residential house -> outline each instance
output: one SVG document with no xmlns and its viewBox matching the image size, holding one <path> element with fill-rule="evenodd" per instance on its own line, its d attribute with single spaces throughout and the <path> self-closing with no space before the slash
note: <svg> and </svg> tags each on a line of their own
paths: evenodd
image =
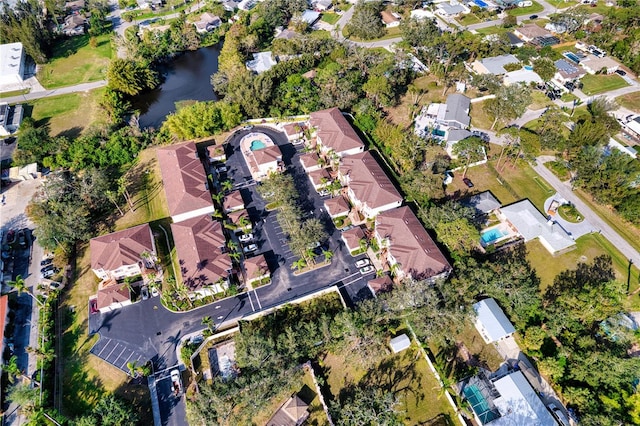
<svg viewBox="0 0 640 426">
<path fill-rule="evenodd" d="M 292 123 L 288 123 L 283 126 L 283 130 L 289 141 L 294 141 L 303 138 L 305 126 L 304 122 L 294 122 Z"/>
<path fill-rule="evenodd" d="M 586 73 L 584 70 L 572 64 L 564 59 L 559 59 L 554 62 L 556 69 L 556 73 L 553 78 L 562 84 L 566 82 L 574 81 L 583 77 Z"/>
<path fill-rule="evenodd" d="M 374 278 L 368 281 L 367 286 L 373 295 L 376 296 L 380 293 L 391 291 L 393 287 L 393 281 L 389 275 L 386 274 L 382 276 Z"/>
<path fill-rule="evenodd" d="M 312 3 L 315 10 L 320 11 L 325 11 L 331 8 L 332 6 L 332 0 L 314 0 Z"/>
<path fill-rule="evenodd" d="M 447 130 L 444 137 L 445 145 L 445 150 L 451 158 L 457 158 L 457 155 L 454 153 L 453 148 L 456 143 L 469 137 L 473 136 L 473 133 L 468 130 L 464 129 L 454 129 Z"/>
<path fill-rule="evenodd" d="M 64 23 L 62 29 L 62 33 L 67 36 L 71 36 L 82 35 L 85 33 L 85 25 L 87 24 L 87 20 L 84 14 L 72 14 L 64 17 Z"/>
<path fill-rule="evenodd" d="M 305 172 L 309 173 L 313 171 L 319 170 L 321 167 L 320 162 L 320 158 L 316 152 L 309 152 L 304 154 L 301 154 L 299 158 Z"/>
<path fill-rule="evenodd" d="M 501 205 L 498 199 L 489 191 L 484 191 L 479 193 L 465 198 L 460 200 L 460 204 L 466 207 L 470 207 L 476 209 L 476 217 L 480 216 L 484 216 L 489 214 L 499 209 Z"/>
<path fill-rule="evenodd" d="M 225 0 L 227 1 L 223 1 L 222 4 L 225 10 L 230 12 L 234 12 L 238 7 L 240 2 L 235 0 Z"/>
<path fill-rule="evenodd" d="M 490 57 L 474 61 L 471 66 L 474 71 L 479 74 L 485 74 L 502 75 L 507 73 L 507 71 L 504 67 L 510 64 L 517 64 L 521 62 L 513 55 L 507 54 L 494 57 Z"/>
<path fill-rule="evenodd" d="M 535 24 L 528 24 L 517 28 L 514 30 L 514 34 L 524 41 L 527 42 L 533 42 L 535 38 L 544 37 L 542 38 L 551 36 L 551 33 Z"/>
<path fill-rule="evenodd" d="M 180 273 L 184 284 L 188 287 L 189 291 L 207 295 L 223 292 L 227 286 L 228 278 L 232 271 L 232 260 L 226 249 L 226 241 L 221 222 L 213 220 L 209 213 L 171 224 L 171 228 L 177 256 L 180 266 Z"/>
<path fill-rule="evenodd" d="M 150 226 L 145 224 L 90 239 L 91 267 L 96 276 L 102 280 L 114 279 L 118 280 L 142 274 L 145 269 L 155 269 L 155 265 L 157 253 L 155 243 Z"/>
<path fill-rule="evenodd" d="M 227 217 L 231 224 L 236 226 L 235 232 L 237 233 L 246 231 L 251 230 L 253 226 L 247 211 L 246 209 L 241 209 L 243 210 L 238 210 L 228 213 Z"/>
<path fill-rule="evenodd" d="M 308 405 L 295 394 L 285 402 L 267 423 L 267 426 L 297 426 L 302 425 L 309 416 Z"/>
<path fill-rule="evenodd" d="M 629 121 L 626 125 L 628 130 L 632 130 L 630 131 L 634 133 L 639 137 L 640 137 L 640 114 Z"/>
<path fill-rule="evenodd" d="M 634 159 L 638 158 L 637 157 L 637 149 L 631 146 L 626 146 L 612 138 L 610 138 L 607 147 L 608 150 L 615 149 L 629 156 Z"/>
<path fill-rule="evenodd" d="M 467 132 L 460 132 L 454 130 L 464 130 L 468 128 L 470 124 L 470 99 L 462 94 L 452 94 L 448 96 L 445 104 L 433 103 L 423 108 L 420 115 L 415 120 L 414 132 L 419 136 L 432 138 L 447 142 L 449 149 L 458 141 L 472 135 Z"/>
<path fill-rule="evenodd" d="M 381 212 L 398 207 L 402 204 L 403 198 L 369 150 L 361 153 L 343 157 L 339 169 L 338 176 L 342 184 L 347 187 L 347 195 L 352 205 L 367 219 L 373 218 Z"/>
<path fill-rule="evenodd" d="M 346 231 L 342 231 L 341 237 L 348 251 L 352 253 L 361 249 L 361 241 L 366 241 L 365 234 L 360 226 L 356 226 Z"/>
<path fill-rule="evenodd" d="M 544 28 L 552 33 L 557 34 L 562 34 L 566 32 L 567 32 L 567 27 L 568 26 L 563 23 L 557 22 L 559 23 L 547 23 Z"/>
<path fill-rule="evenodd" d="M 195 25 L 197 33 L 205 33 L 210 32 L 214 30 L 219 27 L 222 23 L 221 18 L 208 12 L 203 13 L 198 21 L 194 22 L 194 27 Z"/>
<path fill-rule="evenodd" d="M 507 86 L 514 84 L 522 84 L 526 85 L 535 84 L 540 84 L 544 82 L 539 75 L 535 71 L 528 69 L 524 68 L 514 71 L 508 72 L 504 74 L 503 83 Z"/>
<path fill-rule="evenodd" d="M 260 180 L 266 177 L 270 174 L 278 171 L 281 169 L 282 157 L 282 153 L 279 147 L 274 144 L 263 149 L 255 150 L 253 152 L 253 156 L 255 160 L 258 172 L 254 179 Z"/>
<path fill-rule="evenodd" d="M 22 84 L 25 68 L 25 59 L 26 57 L 22 43 L 18 42 L 0 45 L 0 85 Z"/>
<path fill-rule="evenodd" d="M 455 1 L 451 1 L 450 3 L 443 2 L 438 4 L 436 9 L 436 13 L 441 16 L 446 17 L 452 17 L 456 15 L 462 14 L 466 14 L 470 12 L 470 10 L 465 4 L 459 3 Z"/>
<path fill-rule="evenodd" d="M 213 214 L 214 208 L 211 195 L 208 188 L 207 178 L 204 167 L 198 156 L 194 141 L 185 143 L 158 148 L 157 155 L 162 177 L 170 215 L 175 223 L 205 214 Z"/>
<path fill-rule="evenodd" d="M 96 307 L 100 312 L 104 313 L 130 305 L 132 304 L 130 286 L 126 283 L 118 283 L 113 280 L 108 280 L 100 283 L 96 298 L 97 298 Z"/>
<path fill-rule="evenodd" d="M 312 131 L 312 137 L 316 137 L 316 141 L 323 153 L 333 153 L 340 157 L 344 155 L 350 155 L 360 153 L 364 151 L 364 144 L 338 108 L 333 108 L 314 112 L 310 114 L 309 125 Z"/>
<path fill-rule="evenodd" d="M 497 212 L 498 217 L 509 225 L 513 229 L 527 242 L 537 238 L 544 247 L 552 254 L 558 254 L 569 250 L 575 248 L 575 242 L 571 236 L 561 227 L 557 224 L 543 216 L 528 199 L 526 199 L 500 208 Z"/>
<path fill-rule="evenodd" d="M 85 8 L 85 0 L 73 0 L 71 1 L 66 1 L 64 5 L 64 9 L 66 12 L 73 13 L 77 12 Z"/>
<path fill-rule="evenodd" d="M 620 64 L 612 58 L 607 56 L 603 57 L 598 57 L 592 54 L 588 54 L 585 59 L 580 62 L 580 65 L 590 74 L 595 74 L 599 72 L 604 70 L 607 74 L 611 74 L 620 68 Z"/>
<path fill-rule="evenodd" d="M 512 32 L 507 32 L 506 35 L 511 46 L 517 48 L 521 48 L 524 44 L 523 40 L 522 40 Z"/>
<path fill-rule="evenodd" d="M 483 372 L 471 378 L 463 385 L 461 392 L 468 401 L 474 401 L 472 405 L 477 423 L 481 425 L 500 426 L 523 425 L 550 426 L 557 426 L 557 423 L 545 405 L 536 391 L 527 380 L 521 371 L 511 371 L 506 375 L 500 370 L 489 377 Z M 482 405 L 476 401 L 483 401 Z"/>
<path fill-rule="evenodd" d="M 247 69 L 257 74 L 260 74 L 270 69 L 277 64 L 277 62 L 273 55 L 271 51 L 262 52 L 254 53 L 253 56 L 254 59 L 246 62 Z"/>
<path fill-rule="evenodd" d="M 208 160 L 210 165 L 216 162 L 222 162 L 226 161 L 226 157 L 225 150 L 223 145 L 211 145 L 207 147 Z"/>
<path fill-rule="evenodd" d="M 252 9 L 257 4 L 257 0 L 242 0 L 237 4 L 237 8 L 240 10 L 247 11 Z"/>
<path fill-rule="evenodd" d="M 383 257 L 389 265 L 397 278 L 401 280 L 406 277 L 421 280 L 427 279 L 432 280 L 447 276 L 453 268 L 409 207 L 405 206 L 381 213 L 375 219 L 375 237 L 383 251 Z"/>
<path fill-rule="evenodd" d="M 390 28 L 397 27 L 400 25 L 401 17 L 398 13 L 392 12 L 390 12 L 386 10 L 385 10 L 381 12 L 381 18 L 386 28 Z"/>
<path fill-rule="evenodd" d="M 22 120 L 23 116 L 23 108 L 22 104 L 18 104 L 10 106 L 5 102 L 0 102 L 0 137 L 8 136 L 14 133 L 18 130 Z"/>
<path fill-rule="evenodd" d="M 475 326 L 479 333 L 487 344 L 499 341 L 511 336 L 516 330 L 497 303 L 493 298 L 489 298 L 480 301 L 474 304 L 473 308 L 476 314 Z"/>
<path fill-rule="evenodd" d="M 310 26 L 314 25 L 320 18 L 320 12 L 311 10 L 304 10 L 300 18 L 301 20 Z"/>
<path fill-rule="evenodd" d="M 402 334 L 392 339 L 391 338 L 389 344 L 394 354 L 401 352 L 409 348 L 411 344 L 409 337 L 405 334 Z"/>
<path fill-rule="evenodd" d="M 326 188 L 332 181 L 330 173 L 324 167 L 319 169 L 315 170 L 308 173 L 308 176 L 314 189 L 319 192 Z"/>
<path fill-rule="evenodd" d="M 350 210 L 350 207 L 348 203 L 342 195 L 336 196 L 338 197 L 329 198 L 324 201 L 324 206 L 329 216 L 333 219 L 340 217 L 347 216 Z"/>
<path fill-rule="evenodd" d="M 224 197 L 223 203 L 223 207 L 226 213 L 230 213 L 237 210 L 241 210 L 245 208 L 245 206 L 240 190 L 236 190 L 231 192 Z"/>
<path fill-rule="evenodd" d="M 257 256 L 246 258 L 243 263 L 244 268 L 244 272 L 247 284 L 250 284 L 258 282 L 270 277 L 270 272 L 265 256 L 262 254 Z"/>
<path fill-rule="evenodd" d="M 280 31 L 276 30 L 276 34 L 275 39 L 285 39 L 290 40 L 296 38 L 300 36 L 297 32 L 287 29 L 284 29 Z"/>
</svg>

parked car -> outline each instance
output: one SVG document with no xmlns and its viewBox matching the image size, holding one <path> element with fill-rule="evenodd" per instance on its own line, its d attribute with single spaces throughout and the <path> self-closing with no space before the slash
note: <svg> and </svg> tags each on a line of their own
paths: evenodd
<svg viewBox="0 0 640 426">
<path fill-rule="evenodd" d="M 529 19 L 533 20 L 538 18 L 538 15 L 537 15 L 533 14 L 535 15 L 531 15 L 530 14 Z"/>
<path fill-rule="evenodd" d="M 359 270 L 362 275 L 365 275 L 374 272 L 375 270 L 374 266 L 370 265 L 363 267 Z"/>
<path fill-rule="evenodd" d="M 619 69 L 614 72 L 619 75 L 624 77 L 625 75 L 626 77 L 626 72 L 622 70 L 619 70 Z"/>
<path fill-rule="evenodd" d="M 156 297 L 160 295 L 158 288 L 154 286 L 152 286 L 151 289 L 151 295 L 152 297 Z"/>
<path fill-rule="evenodd" d="M 569 426 L 569 421 L 567 417 L 554 402 L 547 405 L 549 409 L 556 420 L 560 425 L 561 426 Z"/>
<path fill-rule="evenodd" d="M 293 145 L 299 145 L 304 143 L 304 139 L 297 139 L 292 142 Z"/>
<path fill-rule="evenodd" d="M 55 266 L 51 264 L 52 265 L 48 265 L 41 269 L 41 278 L 49 278 L 59 271 Z"/>
<path fill-rule="evenodd" d="M 464 178 L 463 181 L 465 185 L 469 188 L 473 188 L 474 186 L 473 182 L 468 178 Z"/>
<path fill-rule="evenodd" d="M 322 190 L 318 192 L 321 197 L 325 197 L 330 195 L 331 194 L 330 191 L 326 190 Z"/>
<path fill-rule="evenodd" d="M 312 243 L 307 246 L 308 249 L 313 249 L 321 246 L 321 243 L 317 241 Z"/>
<path fill-rule="evenodd" d="M 60 290 L 65 287 L 59 282 L 51 281 L 48 285 L 50 290 Z"/>
<path fill-rule="evenodd" d="M 6 243 L 10 245 L 16 242 L 16 234 L 14 230 L 9 230 L 6 237 Z"/>
<path fill-rule="evenodd" d="M 144 285 L 141 289 L 141 292 L 142 300 L 146 300 L 149 299 L 149 292 L 147 287 L 145 286 Z"/>
<path fill-rule="evenodd" d="M 51 258 L 44 258 L 41 262 L 41 267 L 44 267 L 52 264 L 53 263 L 53 259 Z"/>
<path fill-rule="evenodd" d="M 90 299 L 89 302 L 89 309 L 91 314 L 93 314 L 98 313 L 97 304 L 97 299 Z"/>
<path fill-rule="evenodd" d="M 175 396 L 179 396 L 181 392 L 181 382 L 180 373 L 178 369 L 175 369 L 171 371 L 170 376 L 172 384 L 172 389 L 175 395 Z"/>
<path fill-rule="evenodd" d="M 256 244 L 249 244 L 243 248 L 243 252 L 246 254 L 252 253 L 256 251 L 257 251 L 258 248 Z"/>
<path fill-rule="evenodd" d="M 26 249 L 28 245 L 27 238 L 26 234 L 24 229 L 20 230 L 19 229 L 17 236 L 18 243 L 21 248 Z"/>
<path fill-rule="evenodd" d="M 218 168 L 216 169 L 218 173 L 226 173 L 228 170 L 229 169 L 225 166 L 218 166 L 220 167 L 216 167 Z"/>
<path fill-rule="evenodd" d="M 239 236 L 239 241 L 242 243 L 248 243 L 253 240 L 254 236 L 252 233 L 248 233 L 250 234 L 243 234 Z"/>
<path fill-rule="evenodd" d="M 242 129 L 243 130 L 251 130 L 255 127 L 252 125 L 245 125 L 247 126 L 243 126 Z"/>
<path fill-rule="evenodd" d="M 370 264 L 370 260 L 367 258 L 363 258 L 365 259 L 361 259 L 355 262 L 355 266 L 358 268 L 362 268 Z"/>
</svg>

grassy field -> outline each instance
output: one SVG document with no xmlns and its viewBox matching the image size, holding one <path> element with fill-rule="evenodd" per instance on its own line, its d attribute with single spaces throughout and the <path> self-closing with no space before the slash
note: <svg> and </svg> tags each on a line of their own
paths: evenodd
<svg viewBox="0 0 640 426">
<path fill-rule="evenodd" d="M 574 269 L 581 262 L 592 262 L 595 257 L 606 254 L 612 257 L 614 269 L 618 280 L 627 283 L 628 260 L 600 234 L 589 234 L 576 239 L 576 248 L 569 252 L 555 256 L 551 255 L 538 240 L 527 242 L 528 258 L 541 280 L 540 284 L 542 292 L 552 283 L 555 277 L 561 272 L 568 269 Z M 634 265 L 631 270 L 630 287 L 631 292 L 637 291 L 638 287 L 640 272 Z M 634 310 L 640 309 L 640 295 L 636 294 L 626 298 L 625 306 L 629 309 Z"/>
<path fill-rule="evenodd" d="M 341 15 L 334 13 L 323 13 L 321 16 L 321 20 L 330 24 L 333 25 L 340 19 Z"/>
<path fill-rule="evenodd" d="M 17 96 L 29 93 L 30 92 L 30 88 L 25 88 L 27 89 L 22 89 L 18 90 L 3 92 L 0 93 L 0 99 L 5 98 Z"/>
<path fill-rule="evenodd" d="M 49 62 L 41 67 L 38 73 L 38 79 L 43 86 L 48 89 L 101 80 L 106 77 L 106 71 L 113 53 L 110 35 L 103 35 L 96 38 L 97 44 L 95 48 L 90 46 L 88 35 L 67 38 L 54 46 L 52 58 Z"/>
<path fill-rule="evenodd" d="M 475 24 L 481 22 L 481 21 L 476 15 L 472 13 L 468 13 L 460 16 L 455 20 L 464 26 Z"/>
<path fill-rule="evenodd" d="M 538 90 L 534 90 L 531 94 L 532 102 L 529 106 L 530 109 L 535 110 L 541 109 L 554 104 L 543 92 Z"/>
<path fill-rule="evenodd" d="M 513 30 L 515 28 L 505 28 L 500 25 L 495 26 L 477 29 L 476 32 L 483 35 L 498 34 L 503 34 Z"/>
<path fill-rule="evenodd" d="M 361 39 L 352 35 L 348 36 L 344 29 L 342 30 L 345 37 L 351 40 L 358 42 L 364 42 L 362 43 L 372 42 L 396 38 L 401 36 L 401 32 L 400 27 L 393 27 L 391 28 L 387 28 L 385 35 L 381 37 L 376 39 L 366 40 Z"/>
<path fill-rule="evenodd" d="M 538 3 L 534 1 L 532 5 L 527 7 L 517 7 L 506 12 L 512 16 L 522 16 L 534 14 L 540 12 L 544 10 L 543 6 Z"/>
<path fill-rule="evenodd" d="M 464 345 L 469 354 L 474 355 L 479 363 L 491 371 L 496 371 L 504 360 L 493 345 L 486 344 L 473 324 L 469 322 L 461 333 L 456 336 L 456 341 Z"/>
<path fill-rule="evenodd" d="M 88 92 L 73 93 L 29 101 L 26 105 L 25 112 L 25 116 L 30 116 L 36 121 L 38 125 L 48 125 L 51 136 L 64 135 L 74 137 L 79 135 L 85 129 L 88 124 L 95 124 L 105 119 L 98 103 L 105 89 L 96 89 Z"/>
<path fill-rule="evenodd" d="M 616 100 L 620 105 L 633 111 L 640 114 L 640 92 L 635 92 L 625 95 L 619 96 Z"/>
<path fill-rule="evenodd" d="M 323 364 L 328 372 L 327 383 L 330 389 L 331 397 L 335 399 L 343 388 L 350 383 L 365 387 L 376 387 L 393 391 L 400 403 L 398 408 L 404 412 L 404 422 L 408 425 L 424 424 L 435 425 L 444 425 L 453 424 L 454 412 L 444 397 L 438 397 L 440 387 L 433 374 L 429 369 L 426 361 L 420 354 L 417 347 L 413 346 L 399 354 L 389 356 L 382 359 L 375 369 L 367 371 L 360 370 L 345 362 L 345 357 L 329 354 L 325 359 Z"/>
<path fill-rule="evenodd" d="M 596 75 L 586 74 L 581 80 L 584 85 L 582 90 L 585 94 L 590 96 L 629 86 L 624 79 L 616 74 L 608 75 Z"/>
<path fill-rule="evenodd" d="M 547 0 L 547 3 L 551 4 L 553 6 L 558 9 L 562 9 L 567 8 L 573 6 L 577 4 L 578 3 L 574 1 L 556 0 Z"/>
<path fill-rule="evenodd" d="M 493 119 L 484 111 L 484 105 L 486 101 L 471 104 L 471 108 L 470 113 L 472 126 L 482 129 L 489 129 L 493 123 Z M 498 131 L 499 124 L 496 124 L 496 128 L 494 130 Z"/>
</svg>

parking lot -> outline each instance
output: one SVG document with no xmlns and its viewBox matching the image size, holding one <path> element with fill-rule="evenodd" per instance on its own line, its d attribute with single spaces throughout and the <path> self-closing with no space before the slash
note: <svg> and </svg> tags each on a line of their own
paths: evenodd
<svg viewBox="0 0 640 426">
<path fill-rule="evenodd" d="M 128 343 L 107 338 L 101 338 L 90 351 L 93 354 L 104 360 L 119 369 L 128 374 L 131 373 L 126 363 L 135 362 L 140 366 L 148 361 L 149 357 L 142 353 L 134 346 Z"/>
</svg>

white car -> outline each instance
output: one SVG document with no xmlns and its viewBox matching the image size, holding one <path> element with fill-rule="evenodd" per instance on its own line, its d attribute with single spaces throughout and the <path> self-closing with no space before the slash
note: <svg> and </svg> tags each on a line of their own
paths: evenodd
<svg viewBox="0 0 640 426">
<path fill-rule="evenodd" d="M 363 276 L 364 275 L 374 272 L 375 270 L 374 266 L 370 265 L 360 268 L 360 272 Z"/>
<path fill-rule="evenodd" d="M 181 382 L 180 373 L 178 369 L 175 369 L 171 371 L 170 376 L 172 384 L 172 388 L 175 395 L 179 397 L 181 390 Z"/>
<path fill-rule="evenodd" d="M 152 286 L 151 289 L 151 295 L 152 297 L 156 297 L 160 295 L 158 288 L 154 286 Z"/>
<path fill-rule="evenodd" d="M 562 426 L 568 426 L 570 425 L 569 420 L 566 416 L 555 403 L 551 403 L 547 406 L 558 423 Z"/>
<path fill-rule="evenodd" d="M 355 266 L 358 268 L 362 268 L 370 264 L 370 260 L 368 258 L 364 258 L 355 262 Z"/>
<path fill-rule="evenodd" d="M 250 234 L 246 234 L 240 235 L 239 240 L 242 243 L 247 243 L 253 240 L 254 237 L 252 233 L 248 233 Z"/>
<path fill-rule="evenodd" d="M 228 170 L 229 169 L 225 166 L 218 166 L 220 167 L 216 167 L 218 168 L 216 169 L 218 173 L 226 173 Z"/>
<path fill-rule="evenodd" d="M 257 251 L 258 248 L 256 244 L 249 244 L 243 248 L 243 252 L 246 254 L 251 253 Z"/>
</svg>

